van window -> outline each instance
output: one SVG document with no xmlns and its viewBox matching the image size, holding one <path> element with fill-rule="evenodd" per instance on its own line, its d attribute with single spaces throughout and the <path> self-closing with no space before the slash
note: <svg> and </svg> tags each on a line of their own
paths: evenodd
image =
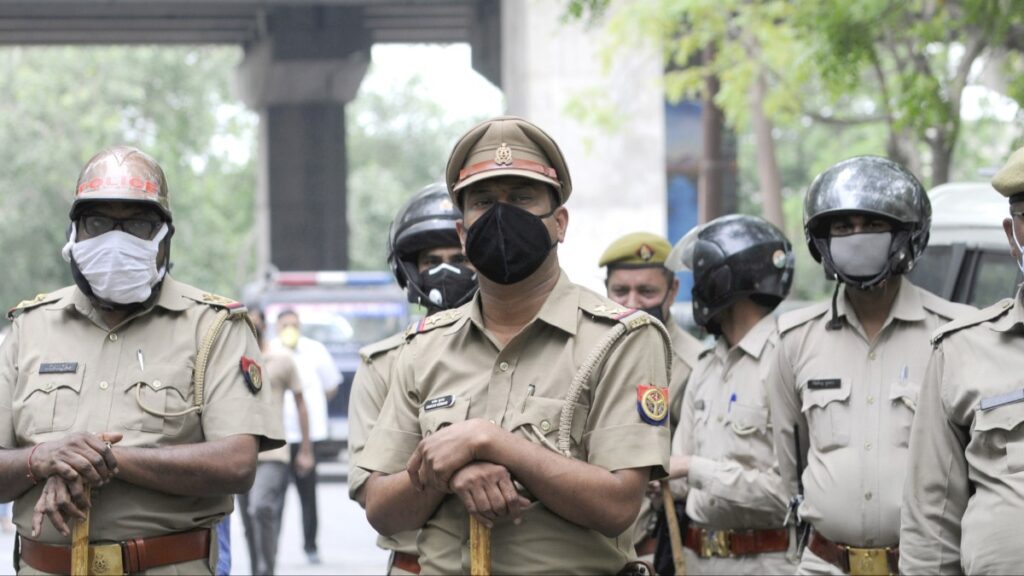
<svg viewBox="0 0 1024 576">
<path fill-rule="evenodd" d="M 997 252 L 985 250 L 979 254 L 973 277 L 973 281 L 967 302 L 979 308 L 988 306 L 1004 298 L 1013 297 L 1020 279 L 1020 272 L 1013 260 L 1006 251 Z"/>
</svg>

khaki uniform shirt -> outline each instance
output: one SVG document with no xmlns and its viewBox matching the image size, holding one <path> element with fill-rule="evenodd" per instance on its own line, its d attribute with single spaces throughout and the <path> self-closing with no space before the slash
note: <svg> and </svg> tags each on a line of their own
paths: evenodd
<svg viewBox="0 0 1024 576">
<path fill-rule="evenodd" d="M 556 445 L 561 411 L 572 379 L 598 344 L 610 333 L 625 309 L 590 291 L 571 283 L 563 273 L 536 317 L 503 347 L 484 330 L 478 295 L 466 306 L 426 318 L 421 332 L 407 340 L 392 371 L 392 389 L 357 465 L 387 474 L 402 472 L 421 438 L 447 424 L 474 418 L 490 419 L 504 429 L 538 443 Z M 598 366 L 577 400 L 570 430 L 572 457 L 609 470 L 651 468 L 651 479 L 664 478 L 669 452 L 668 426 L 644 423 L 637 407 L 638 385 L 668 386 L 668 365 L 664 340 L 643 313 L 623 317 L 623 324 L 636 323 Z M 492 530 L 492 573 L 614 573 L 635 556 L 630 530 L 612 539 L 559 517 L 536 500 L 524 511 L 522 524 L 498 523 Z M 469 573 L 468 516 L 459 498 L 450 494 L 420 531 L 418 546 L 423 573 Z"/>
<path fill-rule="evenodd" d="M 263 367 L 265 383 L 269 383 L 271 397 L 283 424 L 285 392 L 302 393 L 302 384 L 294 358 L 290 353 L 279 351 L 268 351 L 263 353 L 264 363 Z M 279 462 L 288 463 L 290 459 L 290 451 L 286 445 L 272 450 L 261 452 L 258 458 L 259 462 Z"/>
<path fill-rule="evenodd" d="M 281 416 L 267 389 L 254 393 L 243 379 L 240 363 L 242 356 L 259 361 L 260 351 L 247 323 L 239 320 L 227 322 L 211 353 L 206 374 L 203 410 L 180 416 L 158 416 L 142 410 L 140 402 L 154 411 L 172 413 L 189 409 L 193 400 L 192 374 L 198 348 L 219 310 L 215 297 L 166 277 L 155 305 L 108 331 L 87 297 L 73 285 L 31 303 L 14 321 L 11 331 L 0 348 L 0 448 L 13 449 L 59 439 L 73 432 L 118 432 L 124 435 L 118 446 L 155 448 L 217 440 L 242 433 L 259 436 L 262 450 L 283 445 Z M 91 541 L 117 541 L 210 527 L 233 508 L 231 495 L 183 496 L 164 493 L 116 479 L 92 492 L 90 535 Z M 14 500 L 14 519 L 22 536 L 30 533 L 33 508 L 45 484 L 41 482 Z M 61 535 L 46 521 L 38 541 L 68 545 L 70 539 Z"/>
<path fill-rule="evenodd" d="M 1020 291 L 1015 300 L 1007 299 L 940 330 L 922 389 L 921 399 L 910 442 L 911 462 L 903 500 L 900 570 L 907 574 L 1019 574 L 1024 568 L 1024 548 L 1021 533 L 1024 516 L 1024 362 L 1024 316 Z"/>
<path fill-rule="evenodd" d="M 360 349 L 361 363 L 354 376 L 349 403 L 349 463 L 358 461 L 373 428 L 376 424 L 388 393 L 391 369 L 405 340 L 404 332 L 390 337 Z M 412 554 L 417 554 L 416 537 L 418 530 L 399 532 L 391 536 L 378 536 L 377 545 L 383 549 Z M 354 500 L 357 493 L 369 477 L 369 472 L 362 468 L 352 465 L 350 469 L 348 480 L 349 497 Z"/>
<path fill-rule="evenodd" d="M 688 384 L 684 400 L 682 422 L 673 441 L 674 453 L 693 455 L 688 480 L 687 515 L 696 523 L 716 529 L 754 529 L 777 528 L 783 525 L 788 503 L 773 448 L 766 383 L 768 362 L 778 341 L 775 317 L 769 314 L 760 321 L 730 350 L 725 337 L 720 337 L 713 348 L 702 356 Z"/>
<path fill-rule="evenodd" d="M 930 333 L 953 318 L 975 310 L 968 306 L 950 303 L 897 276 L 900 286 L 889 316 L 871 344 L 845 296 L 845 286 L 841 288 L 838 301 L 839 329 L 827 330 L 832 308 L 828 301 L 783 315 L 779 320 L 780 344 L 770 370 L 768 383 L 775 442 L 782 477 L 788 489 L 787 498 L 796 492 L 796 448 L 793 435 L 794 426 L 799 426 L 805 468 L 802 475 L 805 499 L 799 512 L 823 537 L 856 547 L 884 547 L 898 544 L 900 504 L 907 462 L 910 430 L 931 348 L 929 342 Z"/>
<path fill-rule="evenodd" d="M 672 344 L 672 365 L 669 389 L 671 432 L 673 436 L 679 422 L 686 384 L 692 371 L 697 364 L 698 358 L 705 348 L 702 342 L 684 330 L 669 317 L 666 325 Z"/>
</svg>

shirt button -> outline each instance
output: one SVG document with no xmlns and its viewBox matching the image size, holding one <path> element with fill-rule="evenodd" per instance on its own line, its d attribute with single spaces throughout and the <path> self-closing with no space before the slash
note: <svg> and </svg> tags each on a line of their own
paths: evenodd
<svg viewBox="0 0 1024 576">
<path fill-rule="evenodd" d="M 870 394 L 867 398 L 867 403 L 868 405 L 872 405 L 874 402 L 874 397 L 871 395 Z"/>
<path fill-rule="evenodd" d="M 540 426 L 543 431 L 546 432 L 550 431 L 551 427 L 551 423 L 547 420 L 543 420 Z"/>
<path fill-rule="evenodd" d="M 865 500 L 871 501 L 870 500 L 872 499 L 873 495 L 871 491 L 867 491 L 864 495 Z"/>
<path fill-rule="evenodd" d="M 870 450 L 872 446 L 871 442 L 870 441 L 866 441 L 864 445 L 865 450 Z"/>
<path fill-rule="evenodd" d="M 502 361 L 499 365 L 499 369 L 504 372 L 508 370 L 509 366 L 508 362 Z"/>
<path fill-rule="evenodd" d="M 718 415 L 717 417 L 717 421 L 721 423 L 722 421 L 723 423 L 724 418 L 722 415 Z"/>
<path fill-rule="evenodd" d="M 117 341 L 118 337 L 116 333 L 110 333 L 108 337 L 110 341 L 115 342 Z"/>
<path fill-rule="evenodd" d="M 102 390 L 106 390 L 110 387 L 107 381 L 101 381 L 98 387 Z"/>
<path fill-rule="evenodd" d="M 155 388 L 159 388 L 162 386 L 162 382 L 159 380 L 155 380 L 152 382 L 152 386 Z"/>
<path fill-rule="evenodd" d="M 876 357 L 876 353 L 874 352 L 870 352 L 868 356 L 870 360 L 874 360 Z"/>
</svg>

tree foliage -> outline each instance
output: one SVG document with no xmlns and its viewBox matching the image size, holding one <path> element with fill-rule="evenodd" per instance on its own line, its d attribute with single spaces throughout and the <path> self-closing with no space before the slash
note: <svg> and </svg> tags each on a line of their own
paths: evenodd
<svg viewBox="0 0 1024 576">
<path fill-rule="evenodd" d="M 0 153 L 5 165 L 0 172 L 0 262 L 0 301 L 9 305 L 72 282 L 67 265 L 58 254 L 65 240 L 69 209 L 79 169 L 91 155 L 112 144 L 127 144 L 141 148 L 160 162 L 167 176 L 176 229 L 172 245 L 175 277 L 213 291 L 234 295 L 254 260 L 238 256 L 251 253 L 254 177 L 251 152 L 255 142 L 255 117 L 233 102 L 229 86 L 232 72 L 242 54 L 238 48 L 206 47 L 132 47 L 96 48 L 7 48 L 0 50 L 0 130 L 6 137 L 0 141 Z"/>
</svg>

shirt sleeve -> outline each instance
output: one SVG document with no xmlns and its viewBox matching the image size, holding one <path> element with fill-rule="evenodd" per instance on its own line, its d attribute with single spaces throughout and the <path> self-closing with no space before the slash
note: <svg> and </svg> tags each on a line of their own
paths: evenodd
<svg viewBox="0 0 1024 576">
<path fill-rule="evenodd" d="M 371 360 L 362 362 L 355 374 L 352 384 L 349 403 L 349 462 L 358 462 L 371 432 L 377 422 L 387 396 L 387 382 L 383 376 L 379 374 Z M 353 466 L 348 479 L 349 496 L 354 500 L 357 492 L 369 477 L 369 472 L 357 466 Z"/>
<path fill-rule="evenodd" d="M 660 333 L 654 327 L 646 326 L 624 336 L 608 356 L 599 375 L 591 397 L 591 407 L 583 440 L 590 463 L 612 471 L 623 469 L 651 467 L 651 480 L 667 477 L 670 440 L 667 411 L 662 423 L 652 424 L 643 420 L 638 409 L 637 390 L 640 385 L 666 387 L 668 383 L 668 369 L 666 364 L 665 347 Z"/>
<path fill-rule="evenodd" d="M 691 376 L 685 386 L 680 409 L 680 420 L 672 440 L 671 449 L 672 455 L 694 454 L 692 434 L 695 416 L 694 397 L 693 374 L 699 372 L 699 367 L 691 372 Z M 675 498 L 681 500 L 686 498 L 689 489 L 686 477 L 669 481 L 670 488 Z"/>
<path fill-rule="evenodd" d="M 275 406 L 269 382 L 265 382 L 255 393 L 246 382 L 241 367 L 241 359 L 245 357 L 262 363 L 262 357 L 255 338 L 245 322 L 228 318 L 209 358 L 204 385 L 204 408 L 201 416 L 204 435 L 207 440 L 216 440 L 239 434 L 250 434 L 259 437 L 261 451 L 283 446 L 283 426 L 279 407 Z"/>
<path fill-rule="evenodd" d="M 933 351 L 921 390 L 921 397 L 912 428 L 909 447 L 908 474 L 905 482 L 901 516 L 900 547 L 900 574 L 962 574 L 960 550 L 961 523 L 970 495 L 970 489 L 965 451 L 967 440 L 966 434 L 950 420 L 942 401 L 944 356 L 941 347 Z"/>
<path fill-rule="evenodd" d="M 701 489 L 723 501 L 733 503 L 747 509 L 774 513 L 788 505 L 780 475 L 775 467 L 767 471 L 745 467 L 734 461 L 717 461 L 695 455 L 691 460 L 689 479 L 695 483 L 699 483 Z"/>
<path fill-rule="evenodd" d="M 801 462 L 807 463 L 808 438 L 807 423 L 801 410 L 801 400 L 795 379 L 785 340 L 780 340 L 771 356 L 766 381 L 773 430 L 774 448 L 778 463 L 781 480 L 780 496 L 788 502 L 798 492 L 797 443 L 795 433 L 799 427 L 799 446 Z"/>
<path fill-rule="evenodd" d="M 370 432 L 363 450 L 354 464 L 366 470 L 390 474 L 404 470 L 409 458 L 415 450 L 422 436 L 419 420 L 419 408 L 421 400 L 415 385 L 416 340 L 414 340 L 401 348 L 391 372 L 391 383 L 377 422 Z"/>
<path fill-rule="evenodd" d="M 18 377 L 17 358 L 19 323 L 15 322 L 12 326 L 11 330 L 0 346 L 0 448 L 7 449 L 17 448 L 17 442 L 13 417 L 13 396 Z"/>
</svg>

